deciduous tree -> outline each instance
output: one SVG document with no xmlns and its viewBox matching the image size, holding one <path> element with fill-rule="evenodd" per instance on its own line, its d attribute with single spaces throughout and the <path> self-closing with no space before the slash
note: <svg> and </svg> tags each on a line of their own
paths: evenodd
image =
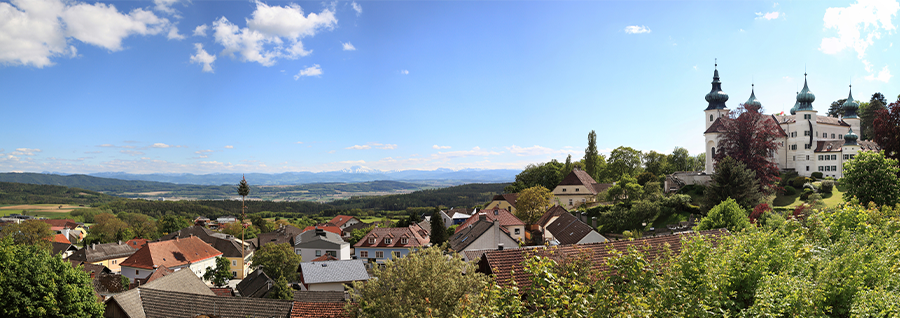
<svg viewBox="0 0 900 318">
<path fill-rule="evenodd" d="M 558 171 L 565 166 L 554 159 L 549 162 L 538 164 L 530 164 L 520 173 L 516 177 L 516 181 L 511 185 L 504 188 L 505 193 L 517 193 L 525 189 L 539 185 L 549 189 L 555 188 L 562 179 Z"/>
<path fill-rule="evenodd" d="M 655 175 L 665 175 L 670 174 L 673 170 L 669 161 L 669 157 L 665 154 L 659 153 L 652 150 L 643 156 L 644 168 L 645 172 L 649 172 Z"/>
<path fill-rule="evenodd" d="M 49 224 L 36 220 L 28 220 L 18 224 L 5 224 L 0 231 L 0 239 L 9 237 L 16 244 L 31 245 L 39 247 L 43 249 L 50 250 L 53 237 L 53 233 L 50 229 Z"/>
<path fill-rule="evenodd" d="M 252 260 L 254 266 L 262 268 L 264 272 L 270 277 L 277 280 L 280 277 L 284 277 L 289 281 L 294 281 L 297 274 L 297 269 L 301 260 L 301 256 L 294 253 L 293 247 L 288 243 L 275 244 L 272 243 L 264 245 L 254 253 Z"/>
<path fill-rule="evenodd" d="M 886 109 L 877 110 L 875 118 L 873 122 L 874 132 L 874 140 L 884 151 L 886 157 L 894 159 L 900 159 L 900 96 L 898 96 L 898 101 L 890 104 Z"/>
<path fill-rule="evenodd" d="M 862 203 L 874 202 L 875 204 L 892 206 L 900 201 L 900 168 L 896 159 L 886 158 L 883 152 L 861 151 L 853 158 L 843 164 L 843 172 L 844 176 L 841 180 L 841 184 L 845 186 L 847 190 L 843 193 L 844 200 L 848 201 L 855 197 Z"/>
<path fill-rule="evenodd" d="M 772 194 L 776 189 L 779 178 L 779 170 L 774 158 L 776 152 L 779 145 L 777 139 L 785 135 L 774 120 L 760 113 L 760 109 L 756 107 L 745 107 L 741 105 L 737 110 L 722 118 L 722 122 L 724 129 L 721 133 L 715 157 L 716 161 L 722 160 L 726 157 L 731 157 L 745 165 L 747 169 L 754 171 L 759 192 L 766 194 Z"/>
<path fill-rule="evenodd" d="M 224 286 L 227 284 L 232 275 L 230 267 L 230 262 L 227 258 L 223 257 L 216 257 L 215 268 L 211 267 L 207 267 L 203 275 L 203 279 L 209 281 L 214 285 L 219 287 Z"/>
<path fill-rule="evenodd" d="M 139 238 L 150 239 L 154 239 L 158 238 L 158 231 L 156 222 L 146 215 L 138 213 L 126 213 L 122 212 L 118 217 L 127 224 L 128 224 L 134 235 Z"/>
<path fill-rule="evenodd" d="M 698 226 L 698 230 L 705 230 L 722 228 L 726 228 L 732 232 L 738 232 L 750 226 L 750 224 L 747 211 L 736 203 L 734 199 L 729 198 L 712 208 L 700 222 Z"/>
<path fill-rule="evenodd" d="M 169 214 L 161 216 L 158 220 L 157 225 L 160 235 L 165 235 L 169 233 L 175 232 L 181 229 L 188 227 L 192 225 L 191 220 L 187 219 L 187 218 L 175 215 L 167 215 Z"/>
<path fill-rule="evenodd" d="M 642 162 L 642 155 L 641 151 L 634 149 L 630 147 L 620 146 L 611 151 L 607 168 L 608 171 L 607 176 L 614 180 L 615 180 L 626 174 L 634 176 L 641 170 Z"/>
<path fill-rule="evenodd" d="M 134 233 L 127 224 L 114 215 L 107 213 L 101 213 L 95 217 L 96 224 L 91 227 L 88 235 L 85 239 L 86 243 L 107 243 L 119 241 L 126 241 L 134 238 Z"/>
<path fill-rule="evenodd" d="M 553 197 L 552 192 L 542 186 L 535 186 L 521 191 L 516 201 L 516 211 L 514 215 L 527 224 L 534 224 L 543 214 L 548 208 Z"/>
<path fill-rule="evenodd" d="M 638 183 L 636 178 L 626 174 L 621 176 L 615 184 L 607 190 L 607 196 L 606 200 L 618 203 L 624 203 L 629 206 L 634 201 L 642 199 L 644 194 L 643 187 Z"/>
</svg>

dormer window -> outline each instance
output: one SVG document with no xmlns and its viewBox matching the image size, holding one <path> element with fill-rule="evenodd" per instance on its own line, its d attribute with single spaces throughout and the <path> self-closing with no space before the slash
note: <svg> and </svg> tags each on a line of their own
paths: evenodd
<svg viewBox="0 0 900 318">
<path fill-rule="evenodd" d="M 369 238 L 368 241 L 369 244 L 375 244 L 376 241 L 375 238 Z"/>
<path fill-rule="evenodd" d="M 390 244 L 392 243 L 392 239 L 390 238 L 385 238 L 384 240 L 385 244 Z"/>
<path fill-rule="evenodd" d="M 408 244 L 408 238 L 404 237 L 402 238 L 401 239 L 401 244 Z"/>
</svg>

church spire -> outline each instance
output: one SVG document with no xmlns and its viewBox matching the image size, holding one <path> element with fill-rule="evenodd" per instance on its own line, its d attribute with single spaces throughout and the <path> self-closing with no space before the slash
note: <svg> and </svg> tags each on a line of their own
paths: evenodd
<svg viewBox="0 0 900 318">
<path fill-rule="evenodd" d="M 815 100 L 815 95 L 809 90 L 806 78 L 807 74 L 804 72 L 804 86 L 802 90 L 798 93 L 797 98 L 797 107 L 798 105 L 797 111 L 810 111 L 814 110 L 812 104 Z"/>
<path fill-rule="evenodd" d="M 715 68 L 711 91 L 705 96 L 705 100 L 708 102 L 708 106 L 705 110 L 725 109 L 726 107 L 725 103 L 728 99 L 728 95 L 722 91 L 721 84 L 717 67 L 717 62 Z"/>
<path fill-rule="evenodd" d="M 859 110 L 859 104 L 853 99 L 852 94 L 852 85 L 850 85 L 850 92 L 848 97 L 846 101 L 842 105 L 843 110 L 844 112 L 843 117 L 848 119 L 853 118 L 858 118 L 857 113 L 858 108 Z"/>
<path fill-rule="evenodd" d="M 761 104 L 755 95 L 755 84 L 751 84 L 751 95 L 749 99 L 744 103 L 744 107 L 748 109 L 752 108 L 756 109 L 760 109 L 761 108 Z"/>
</svg>

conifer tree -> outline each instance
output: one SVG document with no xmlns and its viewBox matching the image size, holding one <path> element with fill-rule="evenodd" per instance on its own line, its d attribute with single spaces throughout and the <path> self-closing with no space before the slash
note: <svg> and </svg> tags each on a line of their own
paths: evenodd
<svg viewBox="0 0 900 318">
<path fill-rule="evenodd" d="M 246 227 L 244 223 L 246 218 L 245 211 L 245 198 L 248 194 L 249 196 L 250 188 L 243 175 L 242 179 L 239 184 L 238 190 L 238 194 L 242 196 L 242 211 L 240 220 L 242 228 L 242 245 L 245 239 L 244 231 L 245 227 Z M 242 259 L 245 258 L 243 245 L 242 247 Z"/>
<path fill-rule="evenodd" d="M 585 171 L 596 181 L 600 182 L 600 158 L 596 143 L 596 133 L 592 130 L 588 136 L 588 146 L 585 151 L 584 162 L 585 160 Z"/>
<path fill-rule="evenodd" d="M 713 207 L 730 198 L 744 209 L 749 209 L 757 205 L 763 197 L 762 193 L 760 192 L 755 172 L 749 169 L 742 163 L 731 157 L 724 157 L 716 163 L 715 172 L 712 176 L 712 179 L 706 190 L 706 196 L 703 204 L 704 210 L 708 211 Z"/>
<path fill-rule="evenodd" d="M 430 234 L 430 240 L 433 246 L 438 246 L 444 243 L 447 239 L 448 234 L 447 230 L 444 226 L 444 221 L 440 214 L 440 208 L 435 208 L 430 220 L 431 233 Z"/>
</svg>

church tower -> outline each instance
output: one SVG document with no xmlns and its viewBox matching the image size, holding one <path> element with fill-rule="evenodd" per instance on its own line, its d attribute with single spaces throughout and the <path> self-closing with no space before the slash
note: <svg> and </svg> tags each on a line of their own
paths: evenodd
<svg viewBox="0 0 900 318">
<path fill-rule="evenodd" d="M 852 96 L 852 86 L 851 84 L 849 96 L 842 106 L 844 112 L 843 117 L 843 121 L 851 126 L 851 130 L 860 131 L 860 119 L 857 114 L 859 107 L 859 103 L 854 100 Z"/>
<path fill-rule="evenodd" d="M 817 118 L 817 113 L 812 104 L 815 100 L 815 95 L 809 90 L 806 78 L 807 74 L 804 74 L 804 87 L 797 95 L 796 111 L 795 120 L 798 125 L 796 131 L 802 133 L 792 140 L 791 150 L 794 150 L 795 158 L 794 166 L 796 170 L 800 175 L 805 176 L 811 175 L 813 166 L 813 157 L 816 146 Z"/>
<path fill-rule="evenodd" d="M 713 157 L 715 154 L 719 136 L 720 135 L 713 126 L 721 117 L 727 116 L 729 110 L 725 104 L 729 97 L 726 93 L 722 91 L 719 75 L 716 64 L 710 93 L 706 94 L 705 99 L 708 103 L 708 107 L 705 110 L 704 120 L 706 129 L 704 133 L 705 140 L 706 164 L 704 171 L 708 174 L 713 173 L 714 162 Z"/>
</svg>

